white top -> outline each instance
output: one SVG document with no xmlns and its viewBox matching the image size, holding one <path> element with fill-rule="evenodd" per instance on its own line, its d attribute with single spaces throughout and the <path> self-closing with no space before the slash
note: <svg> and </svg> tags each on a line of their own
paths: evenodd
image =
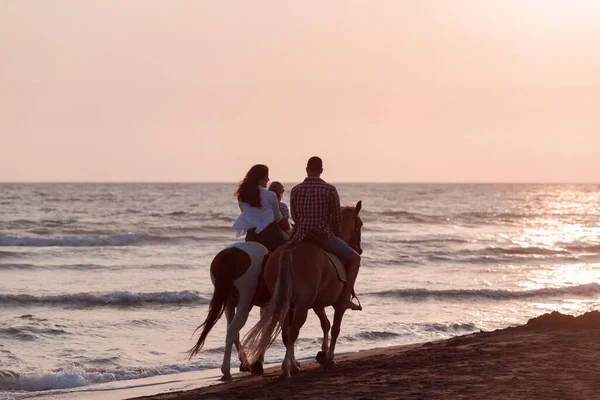
<svg viewBox="0 0 600 400">
<path fill-rule="evenodd" d="M 236 232 L 238 237 L 246 233 L 247 229 L 256 228 L 256 232 L 259 233 L 274 221 L 279 222 L 282 218 L 279 208 L 279 203 L 276 194 L 262 187 L 259 187 L 261 203 L 261 207 L 259 208 L 253 207 L 246 203 L 238 201 L 239 207 L 242 212 L 233 225 L 232 230 Z"/>
</svg>

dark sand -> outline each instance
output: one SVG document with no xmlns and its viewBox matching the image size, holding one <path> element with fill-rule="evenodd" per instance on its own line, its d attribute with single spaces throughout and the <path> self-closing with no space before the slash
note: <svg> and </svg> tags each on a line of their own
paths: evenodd
<svg viewBox="0 0 600 400">
<path fill-rule="evenodd" d="M 477 333 L 441 341 L 373 350 L 338 356 L 336 367 L 326 371 L 314 361 L 301 362 L 302 372 L 285 381 L 280 380 L 280 366 L 267 369 L 262 377 L 239 374 L 230 382 L 189 391 L 164 394 L 139 398 L 149 400 L 239 399 L 433 399 L 600 399 L 600 312 L 594 311 L 575 318 L 557 313 L 545 314 L 529 321 L 526 325 L 489 332 Z"/>
</svg>

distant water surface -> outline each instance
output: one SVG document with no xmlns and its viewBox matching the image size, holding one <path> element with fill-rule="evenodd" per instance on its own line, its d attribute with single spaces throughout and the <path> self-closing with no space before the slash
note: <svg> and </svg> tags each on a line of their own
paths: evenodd
<svg viewBox="0 0 600 400">
<path fill-rule="evenodd" d="M 230 228 L 239 211 L 233 195 L 235 184 L 0 184 L 0 398 L 26 397 L 45 389 L 72 388 L 116 380 L 133 380 L 144 377 L 218 367 L 222 357 L 225 321 L 220 321 L 197 358 L 187 362 L 186 352 L 194 343 L 191 333 L 204 319 L 213 290 L 208 271 L 212 256 L 236 239 Z M 344 205 L 363 200 L 363 263 L 356 288 L 365 311 L 346 313 L 337 350 L 342 352 L 433 340 L 477 331 L 495 329 L 526 322 L 528 318 L 553 310 L 576 315 L 600 307 L 600 185 L 490 184 L 338 184 L 338 189 Z M 297 344 L 298 357 L 314 357 L 320 345 L 321 332 L 317 317 L 310 315 Z M 267 354 L 268 361 L 282 360 L 283 346 L 278 341 Z M 247 327 L 256 321 L 258 310 L 254 310 Z"/>
</svg>

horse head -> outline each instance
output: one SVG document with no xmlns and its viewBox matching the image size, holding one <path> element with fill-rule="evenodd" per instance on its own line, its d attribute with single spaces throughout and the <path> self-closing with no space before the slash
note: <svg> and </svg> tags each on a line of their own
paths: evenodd
<svg viewBox="0 0 600 400">
<path fill-rule="evenodd" d="M 359 213 L 362 207 L 362 201 L 358 201 L 355 207 L 347 206 L 342 207 L 341 214 L 340 230 L 341 238 L 349 244 L 358 254 L 362 254 L 363 251 L 361 245 L 361 231 L 363 223 L 359 215 Z"/>
</svg>

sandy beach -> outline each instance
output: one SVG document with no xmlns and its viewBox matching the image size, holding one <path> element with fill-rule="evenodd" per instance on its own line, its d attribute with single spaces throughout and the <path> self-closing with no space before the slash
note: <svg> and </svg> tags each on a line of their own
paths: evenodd
<svg viewBox="0 0 600 400">
<path fill-rule="evenodd" d="M 398 399 L 599 399 L 600 393 L 600 312 L 595 311 L 576 317 L 556 313 L 548 314 L 529 320 L 526 325 L 456 337 L 448 340 L 373 350 L 337 356 L 337 366 L 327 372 L 314 361 L 301 362 L 303 371 L 285 382 L 280 379 L 279 366 L 270 368 L 260 377 L 243 374 L 236 375 L 233 381 L 193 390 L 138 398 L 148 400 L 228 399 L 240 398 L 281 399 Z"/>
</svg>

